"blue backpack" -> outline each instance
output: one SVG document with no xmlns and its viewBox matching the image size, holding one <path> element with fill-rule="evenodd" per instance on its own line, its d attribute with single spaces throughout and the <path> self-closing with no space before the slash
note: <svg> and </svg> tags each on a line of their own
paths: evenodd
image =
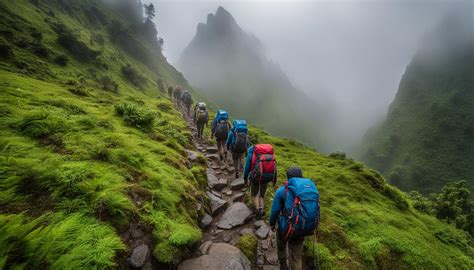
<svg viewBox="0 0 474 270">
<path fill-rule="evenodd" d="M 311 179 L 299 178 L 290 178 L 285 184 L 286 194 L 287 194 L 285 203 L 284 214 L 286 215 L 288 226 L 285 236 L 286 241 L 302 236 L 312 235 L 319 224 L 320 213 L 319 200 L 319 192 L 315 184 Z"/>
<path fill-rule="evenodd" d="M 245 120 L 234 120 L 233 123 L 233 131 L 239 133 L 241 132 L 248 133 L 248 131 L 247 124 Z"/>
<path fill-rule="evenodd" d="M 231 147 L 232 152 L 237 153 L 244 153 L 247 151 L 248 143 L 248 137 L 247 133 L 248 133 L 247 125 L 245 120 L 234 120 L 232 130 L 235 136 L 233 144 Z"/>
<path fill-rule="evenodd" d="M 222 110 L 218 110 L 216 113 L 216 122 L 218 123 L 222 120 L 227 121 L 228 119 L 228 115 L 227 111 Z"/>
</svg>

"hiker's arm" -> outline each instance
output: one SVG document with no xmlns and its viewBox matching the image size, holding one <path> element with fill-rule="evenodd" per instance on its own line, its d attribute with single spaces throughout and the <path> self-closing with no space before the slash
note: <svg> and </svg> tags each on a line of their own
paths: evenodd
<svg viewBox="0 0 474 270">
<path fill-rule="evenodd" d="M 232 131 L 229 131 L 228 136 L 226 142 L 226 146 L 228 151 L 230 148 L 230 146 L 232 143 L 234 135 Z"/>
<path fill-rule="evenodd" d="M 284 187 L 282 185 L 275 193 L 275 195 L 273 199 L 270 217 L 270 226 L 273 227 L 275 226 L 276 222 L 277 219 L 282 209 L 282 199 L 286 192 Z"/>
<path fill-rule="evenodd" d="M 247 184 L 249 174 L 250 172 L 251 162 L 253 151 L 253 147 L 249 148 L 248 150 L 245 164 L 244 171 L 244 179 Z"/>
</svg>

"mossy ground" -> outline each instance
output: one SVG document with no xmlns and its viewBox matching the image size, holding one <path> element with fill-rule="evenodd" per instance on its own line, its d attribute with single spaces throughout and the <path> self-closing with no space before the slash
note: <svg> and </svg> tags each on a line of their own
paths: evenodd
<svg viewBox="0 0 474 270">
<path fill-rule="evenodd" d="M 254 267 L 256 264 L 257 248 L 258 242 L 257 237 L 253 235 L 248 234 L 239 238 L 238 242 L 236 244 L 237 247 L 245 254 L 252 264 Z"/>
<path fill-rule="evenodd" d="M 91 25 L 84 12 L 95 5 L 107 21 L 124 19 L 92 1 L 67 1 L 60 4 L 54 1 L 41 1 L 38 7 L 27 1 L 15 1 L 15 3 L 0 2 L 2 35 L 10 35 L 9 39 L 2 40 L 11 48 L 11 54 L 0 59 L 0 231 L 0 268 L 19 268 L 29 269 L 39 266 L 43 268 L 105 269 L 117 266 L 118 256 L 127 249 L 118 234 L 128 227 L 130 220 L 138 220 L 153 232 L 155 245 L 153 253 L 160 262 L 169 263 L 175 258 L 186 254 L 189 248 L 200 240 L 201 233 L 196 223 L 196 204 L 206 180 L 204 165 L 189 165 L 183 150 L 190 147 L 190 133 L 185 130 L 185 122 L 164 94 L 158 90 L 155 80 L 158 75 L 169 85 L 181 83 L 179 74 L 165 62 L 159 51 L 155 50 L 159 75 L 110 41 L 106 25 Z M 71 29 L 75 36 L 92 50 L 100 52 L 100 58 L 87 62 L 57 44 L 57 34 L 52 28 L 51 21 Z M 121 67 L 129 63 L 136 67 L 145 81 L 139 88 L 122 76 Z M 30 46 L 32 28 L 42 33 L 41 43 L 49 52 L 48 56 L 37 56 Z M 55 55 L 65 55 L 69 61 L 60 65 L 54 62 Z M 103 87 L 102 73 L 110 79 L 105 81 L 115 87 Z M 104 41 L 99 45 L 91 41 L 99 35 Z M 115 108 L 127 107 L 125 114 Z M 19 46 L 21 40 L 27 46 Z M 152 46 L 143 43 L 153 51 Z M 107 67 L 97 64 L 106 63 Z"/>
</svg>

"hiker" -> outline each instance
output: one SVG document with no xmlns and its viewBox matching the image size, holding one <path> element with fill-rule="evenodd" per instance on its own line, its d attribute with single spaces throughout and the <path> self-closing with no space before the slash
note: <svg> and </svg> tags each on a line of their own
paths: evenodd
<svg viewBox="0 0 474 270">
<path fill-rule="evenodd" d="M 247 125 L 245 120 L 234 120 L 233 125 L 231 129 L 228 134 L 228 137 L 226 143 L 227 150 L 231 151 L 232 157 L 233 162 L 235 170 L 235 175 L 236 179 L 239 178 L 239 174 L 242 169 L 242 158 L 248 148 L 248 132 Z"/>
<path fill-rule="evenodd" d="M 264 198 L 266 191 L 267 185 L 270 181 L 275 185 L 277 177 L 277 169 L 273 146 L 267 144 L 258 144 L 248 149 L 244 172 L 244 182 L 246 186 L 249 186 L 249 182 L 250 180 L 250 185 L 252 200 L 254 204 L 254 210 L 257 216 L 257 219 L 261 219 L 265 215 L 264 202 Z"/>
<path fill-rule="evenodd" d="M 181 104 L 182 104 L 185 111 L 185 113 L 188 117 L 190 114 L 191 108 L 193 101 L 191 93 L 187 90 L 185 90 L 182 95 L 181 98 Z"/>
<path fill-rule="evenodd" d="M 176 87 L 173 92 L 173 96 L 175 104 L 179 109 L 180 106 L 180 99 L 182 95 L 182 91 L 180 86 L 176 86 Z"/>
<path fill-rule="evenodd" d="M 213 120 L 211 128 L 211 140 L 215 135 L 220 160 L 226 160 L 227 156 L 227 152 L 225 146 L 230 128 L 231 128 L 229 123 L 228 120 L 228 114 L 226 111 L 222 110 L 218 110 L 216 113 L 215 119 Z"/>
<path fill-rule="evenodd" d="M 194 108 L 194 114 L 193 119 L 195 124 L 197 128 L 197 137 L 198 139 L 202 139 L 204 127 L 206 125 L 207 127 L 209 118 L 208 111 L 206 104 L 207 103 L 201 102 L 197 102 Z"/>
<path fill-rule="evenodd" d="M 312 180 L 303 178 L 302 170 L 298 167 L 292 167 L 287 170 L 287 181 L 276 192 L 273 200 L 270 218 L 270 225 L 273 231 L 275 231 L 275 225 L 278 218 L 277 246 L 280 265 L 280 269 L 287 269 L 286 252 L 286 247 L 288 244 L 290 269 L 295 270 L 302 270 L 302 256 L 304 237 L 312 235 L 319 225 L 320 214 L 319 203 L 319 193 L 316 186 Z"/>
<path fill-rule="evenodd" d="M 168 88 L 168 94 L 170 99 L 172 99 L 173 91 L 173 87 L 171 86 L 169 87 Z"/>
</svg>

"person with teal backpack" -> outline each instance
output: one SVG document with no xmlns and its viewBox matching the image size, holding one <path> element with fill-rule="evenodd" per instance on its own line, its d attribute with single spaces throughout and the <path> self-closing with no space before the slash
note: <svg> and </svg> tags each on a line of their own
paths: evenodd
<svg viewBox="0 0 474 270">
<path fill-rule="evenodd" d="M 226 143 L 227 150 L 231 151 L 232 155 L 233 165 L 234 165 L 236 178 L 239 178 L 239 174 L 242 169 L 242 158 L 247 150 L 248 148 L 248 131 L 247 124 L 245 120 L 234 120 L 233 125 L 230 131 L 229 130 L 228 137 Z"/>
<path fill-rule="evenodd" d="M 299 167 L 292 167 L 287 170 L 287 181 L 276 192 L 273 200 L 270 218 L 270 226 L 275 232 L 275 226 L 278 219 L 277 245 L 278 253 L 278 258 L 280 262 L 280 269 L 288 269 L 286 261 L 286 248 L 288 244 L 290 268 L 293 270 L 302 270 L 302 260 L 303 244 L 305 236 L 313 235 L 319 224 L 320 216 L 319 191 L 313 181 L 310 179 L 303 178 L 302 172 Z"/>
<path fill-rule="evenodd" d="M 223 110 L 218 110 L 216 113 L 215 119 L 213 121 L 211 127 L 211 140 L 215 135 L 219 156 L 220 160 L 226 160 L 227 156 L 227 151 L 225 150 L 225 146 L 228 135 L 228 133 L 231 127 L 228 121 L 229 117 L 227 112 Z"/>
</svg>

